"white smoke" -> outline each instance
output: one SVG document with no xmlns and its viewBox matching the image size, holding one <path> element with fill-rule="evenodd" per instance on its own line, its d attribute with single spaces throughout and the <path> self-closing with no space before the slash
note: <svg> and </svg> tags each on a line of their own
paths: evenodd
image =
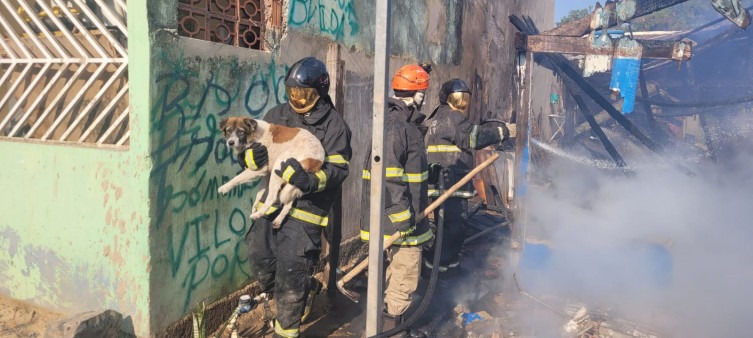
<svg viewBox="0 0 753 338">
<path fill-rule="evenodd" d="M 643 323 L 670 337 L 740 337 L 751 336 L 753 312 L 753 152 L 749 146 L 740 146 L 740 151 L 732 157 L 721 159 L 722 163 L 697 165 L 692 168 L 698 175 L 689 177 L 667 165 L 647 166 L 640 168 L 634 177 L 627 177 L 616 171 L 606 172 L 565 159 L 555 158 L 545 170 L 545 176 L 551 179 L 552 185 L 545 188 L 529 187 L 527 238 L 542 240 L 552 253 L 541 267 L 526 260 L 526 256 L 537 256 L 536 246 L 528 246 L 519 272 L 522 287 L 533 294 L 551 294 L 619 312 L 625 318 Z M 655 163 L 664 164 L 663 160 L 655 156 Z"/>
</svg>

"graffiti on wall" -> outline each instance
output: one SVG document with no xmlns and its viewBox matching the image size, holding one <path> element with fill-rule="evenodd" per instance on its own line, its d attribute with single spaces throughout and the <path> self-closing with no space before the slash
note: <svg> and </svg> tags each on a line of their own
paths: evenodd
<svg viewBox="0 0 753 338">
<path fill-rule="evenodd" d="M 354 9 L 352 0 L 291 0 L 290 5 L 288 23 L 290 27 L 301 28 L 310 27 L 338 41 L 342 41 L 346 36 L 350 37 L 356 35 L 359 31 L 359 19 Z"/>
<path fill-rule="evenodd" d="M 168 69 L 155 77 L 156 95 L 153 100 L 150 124 L 153 168 L 151 175 L 152 215 L 158 250 L 166 251 L 165 260 L 154 267 L 165 270 L 157 275 L 169 278 L 173 290 L 181 290 L 182 298 L 178 305 L 184 314 L 199 300 L 216 295 L 223 288 L 232 290 L 250 277 L 243 238 L 252 221 L 248 218 L 255 184 L 237 186 L 226 196 L 219 195 L 216 190 L 240 170 L 232 151 L 226 146 L 219 128 L 219 122 L 223 117 L 245 115 L 260 119 L 270 107 L 287 101 L 283 82 L 287 67 L 271 63 L 267 65 L 239 65 L 236 61 L 225 60 L 221 63 L 198 60 L 190 66 L 191 60 L 173 62 L 164 59 Z"/>
</svg>

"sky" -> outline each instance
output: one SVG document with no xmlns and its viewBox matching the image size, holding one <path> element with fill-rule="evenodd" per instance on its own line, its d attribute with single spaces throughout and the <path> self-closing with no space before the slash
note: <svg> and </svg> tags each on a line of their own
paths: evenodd
<svg viewBox="0 0 753 338">
<path fill-rule="evenodd" d="M 559 21 L 561 17 L 565 16 L 570 10 L 575 9 L 580 9 L 595 5 L 597 0 L 555 0 L 555 22 Z"/>
</svg>

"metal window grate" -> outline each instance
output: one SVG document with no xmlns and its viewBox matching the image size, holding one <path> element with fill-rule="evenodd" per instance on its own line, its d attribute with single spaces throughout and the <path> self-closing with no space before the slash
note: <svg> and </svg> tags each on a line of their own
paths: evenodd
<svg viewBox="0 0 753 338">
<path fill-rule="evenodd" d="M 57 141 L 86 144 L 125 146 L 129 144 L 129 126 L 128 71 L 126 13 L 126 0 L 1 0 L 0 5 L 0 137 Z"/>
<path fill-rule="evenodd" d="M 264 4 L 262 0 L 179 0 L 178 8 L 179 22 L 179 34 L 183 36 L 258 50 L 262 49 L 263 36 Z"/>
</svg>

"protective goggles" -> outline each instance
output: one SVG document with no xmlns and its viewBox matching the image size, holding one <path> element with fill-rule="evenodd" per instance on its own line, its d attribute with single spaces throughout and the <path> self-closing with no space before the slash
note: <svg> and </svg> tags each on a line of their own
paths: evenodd
<svg viewBox="0 0 753 338">
<path fill-rule="evenodd" d="M 454 110 L 464 112 L 467 108 L 469 104 L 470 100 L 470 93 L 464 92 L 455 92 L 448 95 L 447 101 L 448 105 Z"/>
<path fill-rule="evenodd" d="M 295 112 L 300 114 L 309 112 L 316 103 L 320 97 L 316 89 L 315 88 L 295 87 L 286 87 L 286 90 L 289 101 L 288 101 L 290 106 Z"/>
</svg>

